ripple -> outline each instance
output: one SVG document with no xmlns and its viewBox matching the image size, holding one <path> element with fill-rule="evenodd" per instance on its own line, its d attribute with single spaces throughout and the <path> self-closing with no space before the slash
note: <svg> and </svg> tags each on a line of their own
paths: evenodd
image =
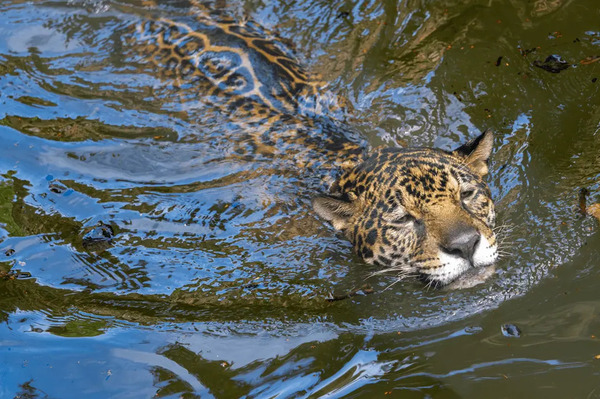
<svg viewBox="0 0 600 399">
<path fill-rule="evenodd" d="M 497 3 L 433 2 L 392 4 L 368 1 L 330 4 L 324 2 L 249 4 L 215 5 L 224 15 L 245 13 L 280 36 L 294 39 L 296 56 L 331 83 L 324 89 L 346 96 L 354 109 L 348 114 L 308 112 L 316 104 L 301 98 L 307 115 L 338 116 L 373 145 L 436 145 L 448 150 L 487 127 L 496 131 L 497 142 L 489 179 L 501 224 L 508 226 L 496 274 L 482 285 L 459 291 L 423 290 L 419 282 L 405 281 L 386 291 L 395 276 L 368 277 L 374 270 L 352 255 L 349 243 L 312 215 L 309 198 L 325 185 L 321 177 L 333 178 L 327 165 L 299 169 L 297 161 L 312 160 L 301 148 L 283 145 L 307 119 L 284 116 L 268 127 L 261 118 L 246 124 L 201 93 L 193 80 L 179 85 L 130 52 L 123 39 L 129 28 L 143 19 L 165 16 L 190 20 L 188 4 L 172 1 L 155 7 L 135 1 L 4 2 L 0 8 L 0 177 L 0 333 L 10 368 L 6 391 L 62 397 L 89 390 L 91 397 L 104 397 L 128 390 L 146 396 L 197 393 L 216 396 L 378 396 L 395 393 L 467 396 L 478 391 L 489 393 L 506 377 L 530 376 L 554 383 L 556 377 L 584 376 L 592 368 L 595 303 L 597 221 L 580 217 L 574 210 L 580 188 L 591 190 L 590 201 L 598 202 L 600 189 L 598 89 L 597 74 L 598 35 L 593 18 L 572 2 L 519 4 L 509 1 Z M 551 54 L 559 54 L 570 66 L 556 75 L 534 66 Z M 507 348 L 499 326 L 514 322 L 524 330 Z M 72 386 L 44 377 L 59 361 L 61 374 L 74 376 Z M 306 136 L 313 141 L 342 125 L 314 125 Z M 251 138 L 266 138 L 283 137 L 261 153 Z M 111 226 L 109 245 L 89 246 L 90 239 L 105 237 L 101 226 Z M 597 388 L 564 384 L 583 396 Z M 367 284 L 369 295 L 346 295 Z M 349 299 L 328 303 L 330 295 Z M 570 303 L 567 294 L 584 295 Z"/>
</svg>

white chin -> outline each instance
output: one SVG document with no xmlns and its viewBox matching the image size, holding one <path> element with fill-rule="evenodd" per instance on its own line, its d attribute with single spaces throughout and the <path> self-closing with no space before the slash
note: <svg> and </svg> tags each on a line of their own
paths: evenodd
<svg viewBox="0 0 600 399">
<path fill-rule="evenodd" d="M 489 266 L 495 263 L 498 257 L 496 245 L 491 245 L 485 237 L 481 235 L 480 240 L 475 250 L 473 257 L 473 265 L 467 260 L 459 256 L 452 255 L 441 251 L 438 254 L 439 261 L 440 266 L 432 271 L 433 273 L 428 274 L 429 279 L 433 280 L 442 285 L 447 285 L 472 268 L 479 268 Z"/>
<path fill-rule="evenodd" d="M 489 266 L 495 263 L 498 258 L 497 245 L 491 245 L 489 241 L 481 234 L 480 239 L 478 244 L 474 253 L 473 260 L 474 267 L 482 267 Z"/>
</svg>

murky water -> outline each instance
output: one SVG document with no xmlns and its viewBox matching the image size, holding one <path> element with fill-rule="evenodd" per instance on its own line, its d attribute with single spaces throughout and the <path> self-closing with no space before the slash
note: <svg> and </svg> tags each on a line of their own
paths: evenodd
<svg viewBox="0 0 600 399">
<path fill-rule="evenodd" d="M 346 99 L 350 106 L 343 125 L 373 145 L 435 145 L 448 150 L 487 127 L 496 131 L 496 148 L 489 179 L 501 224 L 507 225 L 502 258 L 495 276 L 481 285 L 461 291 L 426 290 L 417 282 L 394 283 L 392 276 L 369 277 L 374 270 L 351 255 L 349 244 L 311 213 L 310 199 L 332 172 L 325 167 L 301 170 L 293 153 L 273 159 L 251 151 L 240 157 L 235 123 L 191 87 L 177 87 L 159 71 L 141 63 L 124 43 L 128 28 L 150 18 L 185 18 L 190 5 L 174 1 L 154 9 L 141 1 L 4 1 L 0 6 L 0 251 L 0 362 L 0 397 L 321 397 L 600 397 L 600 295 L 600 241 L 598 221 L 577 213 L 577 193 L 584 187 L 591 191 L 590 201 L 600 202 L 600 9 L 594 0 L 335 2 L 219 2 L 207 5 L 238 18 L 250 18 L 290 41 L 303 65 L 329 83 L 327 90 Z M 343 295 L 367 284 L 373 289 L 344 300 L 328 302 L 330 295 Z M 521 338 L 503 337 L 500 326 L 511 322 L 521 328 Z"/>
</svg>

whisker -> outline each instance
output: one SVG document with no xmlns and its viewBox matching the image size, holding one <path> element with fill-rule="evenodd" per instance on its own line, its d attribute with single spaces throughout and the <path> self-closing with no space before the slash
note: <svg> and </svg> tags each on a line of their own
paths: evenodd
<svg viewBox="0 0 600 399">
<path fill-rule="evenodd" d="M 381 291 L 383 292 L 387 290 L 393 286 L 394 285 L 403 280 L 403 278 L 399 278 L 397 279 Z"/>
<path fill-rule="evenodd" d="M 508 237 L 499 237 L 499 239 L 497 239 L 497 242 L 507 243 L 511 243 L 513 244 L 517 241 L 513 240 L 509 240 Z"/>
<path fill-rule="evenodd" d="M 434 288 L 434 283 L 437 284 L 437 282 L 433 279 L 429 279 L 425 287 L 425 289 L 428 293 L 430 289 Z"/>
<path fill-rule="evenodd" d="M 496 236 L 497 251 L 498 259 L 507 258 L 513 255 L 511 252 L 516 243 L 515 238 L 511 237 L 511 233 L 515 230 L 516 226 L 515 224 L 504 223 L 493 228 L 493 231 Z"/>
<path fill-rule="evenodd" d="M 397 272 L 402 272 L 402 269 L 400 269 L 397 267 L 390 267 L 392 268 L 388 268 L 380 270 L 373 272 L 366 277 L 368 278 L 372 278 L 372 277 L 387 273 L 396 271 Z"/>
<path fill-rule="evenodd" d="M 510 233 L 514 231 L 514 227 L 512 227 L 500 226 L 500 227 L 492 229 L 495 233 L 500 234 L 500 233 L 503 234 Z"/>
<path fill-rule="evenodd" d="M 416 275 L 415 274 L 408 272 L 406 273 L 405 273 L 398 275 L 394 282 L 393 282 L 383 289 L 382 292 L 387 290 L 399 282 L 411 277 L 413 277 Z"/>
<path fill-rule="evenodd" d="M 515 224 L 511 223 L 504 223 L 500 225 L 494 227 L 493 230 L 506 229 L 511 229 L 511 230 L 515 228 L 516 226 Z"/>
</svg>

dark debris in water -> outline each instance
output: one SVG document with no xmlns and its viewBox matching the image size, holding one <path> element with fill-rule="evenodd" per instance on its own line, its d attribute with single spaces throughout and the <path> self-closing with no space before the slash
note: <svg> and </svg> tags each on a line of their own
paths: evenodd
<svg viewBox="0 0 600 399">
<path fill-rule="evenodd" d="M 587 188 L 583 188 L 579 190 L 578 201 L 578 210 L 581 216 L 585 216 L 589 215 L 593 216 L 599 220 L 600 220 L 600 203 L 593 203 L 588 206 L 587 203 L 587 198 L 590 194 L 590 192 Z"/>
<path fill-rule="evenodd" d="M 0 279 L 5 280 L 27 279 L 32 277 L 31 273 L 27 272 L 23 272 L 19 270 L 14 270 L 14 269 L 7 272 L 0 271 Z"/>
<path fill-rule="evenodd" d="M 350 298 L 357 295 L 366 295 L 371 294 L 375 291 L 373 289 L 370 285 L 366 284 L 358 288 L 354 289 L 346 293 L 341 295 L 337 295 L 331 294 L 326 298 L 326 301 L 333 302 L 342 300 Z"/>
<path fill-rule="evenodd" d="M 521 331 L 517 326 L 513 324 L 507 323 L 508 324 L 504 324 L 501 326 L 501 330 L 502 334 L 506 337 L 513 338 L 519 338 L 521 335 Z"/>
<path fill-rule="evenodd" d="M 48 184 L 48 186 L 49 190 L 54 193 L 57 194 L 62 194 L 66 192 L 68 188 L 65 185 L 58 181 L 53 181 Z"/>
<path fill-rule="evenodd" d="M 533 63 L 533 65 L 546 71 L 552 73 L 559 73 L 564 70 L 568 68 L 570 64 L 564 60 L 558 55 L 550 55 L 542 62 L 536 59 Z"/>
<path fill-rule="evenodd" d="M 112 245 L 112 241 L 115 233 L 113 227 L 100 221 L 96 226 L 84 230 L 82 242 L 83 247 L 88 251 L 94 252 L 98 252 L 103 251 L 107 249 Z"/>
<path fill-rule="evenodd" d="M 536 47 L 532 47 L 534 48 L 526 49 L 519 48 L 519 51 L 522 56 L 526 57 L 530 54 L 536 51 L 537 49 Z"/>
<path fill-rule="evenodd" d="M 11 248 L 5 251 L 5 255 L 8 256 L 12 256 L 15 252 L 15 250 Z"/>
<path fill-rule="evenodd" d="M 579 213 L 584 217 L 587 213 L 587 197 L 590 193 L 589 190 L 585 188 L 581 188 L 578 195 L 578 207 Z"/>
</svg>

